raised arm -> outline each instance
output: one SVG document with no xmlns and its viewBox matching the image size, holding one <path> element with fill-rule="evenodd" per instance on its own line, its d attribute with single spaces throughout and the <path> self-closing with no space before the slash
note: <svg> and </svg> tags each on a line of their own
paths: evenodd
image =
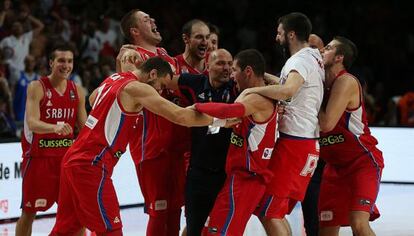
<svg viewBox="0 0 414 236">
<path fill-rule="evenodd" d="M 73 132 L 72 128 L 68 123 L 60 124 L 51 124 L 40 120 L 40 102 L 44 95 L 42 86 L 39 81 L 34 81 L 29 84 L 27 92 L 26 111 L 26 116 L 28 127 L 32 132 L 41 134 L 48 133 L 55 133 L 63 135 L 67 135 Z"/>
<path fill-rule="evenodd" d="M 327 104 L 326 109 L 321 109 L 319 113 L 319 124 L 322 132 L 329 132 L 335 127 L 343 113 L 349 106 L 356 107 L 359 105 L 359 89 L 357 81 L 351 77 L 343 76 L 338 78 L 333 85 L 330 94 Z M 356 105 L 352 104 L 355 103 Z"/>
<path fill-rule="evenodd" d="M 258 87 L 246 89 L 243 93 L 245 94 L 256 93 L 274 100 L 285 100 L 290 98 L 294 96 L 304 82 L 304 78 L 297 72 L 296 71 L 292 71 L 288 74 L 288 78 L 284 84 L 275 85 L 271 85 L 263 87 Z"/>
<path fill-rule="evenodd" d="M 39 19 L 35 17 L 30 14 L 27 17 L 33 25 L 34 26 L 33 29 L 33 37 L 35 37 L 40 34 L 43 29 L 44 29 L 44 25 Z"/>
<path fill-rule="evenodd" d="M 125 88 L 125 92 L 129 94 L 130 97 L 150 111 L 167 119 L 177 124 L 190 127 L 193 126 L 205 126 L 209 125 L 213 122 L 213 118 L 198 112 L 189 108 L 182 108 L 171 102 L 165 99 L 158 94 L 154 88 L 146 84 L 138 82 L 130 82 Z"/>
</svg>

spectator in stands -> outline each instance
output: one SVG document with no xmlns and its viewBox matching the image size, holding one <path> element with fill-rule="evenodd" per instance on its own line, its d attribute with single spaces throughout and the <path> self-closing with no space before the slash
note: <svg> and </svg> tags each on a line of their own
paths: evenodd
<svg viewBox="0 0 414 236">
<path fill-rule="evenodd" d="M 13 34 L 5 38 L 0 42 L 0 48 L 4 50 L 5 56 L 5 62 L 8 64 L 10 72 L 9 81 L 12 87 L 16 82 L 18 78 L 20 71 L 24 70 L 24 60 L 29 53 L 29 48 L 33 38 L 40 34 L 44 27 L 44 24 L 38 19 L 31 15 L 29 11 L 26 10 L 19 13 L 19 18 L 29 20 L 33 27 L 30 31 L 24 32 L 23 23 L 24 21 L 20 20 L 13 22 L 11 32 Z"/>
<path fill-rule="evenodd" d="M 0 140 L 4 138 L 6 138 L 15 137 L 16 133 L 16 127 L 11 116 L 9 115 L 11 114 L 10 110 L 11 96 L 11 92 L 9 88 L 8 83 L 5 77 L 1 76 L 0 77 Z"/>
<path fill-rule="evenodd" d="M 217 50 L 219 43 L 219 37 L 220 33 L 219 29 L 216 25 L 209 23 L 208 24 L 210 31 L 209 41 L 208 46 L 207 53 L 209 53 L 215 50 Z"/>
<path fill-rule="evenodd" d="M 403 95 L 400 99 L 397 105 L 398 107 L 399 120 L 399 124 L 403 126 L 407 126 L 414 127 L 414 91 L 409 91 Z"/>
<path fill-rule="evenodd" d="M 11 22 L 14 20 L 16 14 L 15 13 L 12 7 L 12 1 L 10 0 L 4 0 L 2 6 L 0 6 L 0 38 L 3 38 L 8 33 L 6 30 L 6 29 L 10 23 Z"/>
<path fill-rule="evenodd" d="M 118 38 L 117 34 L 110 26 L 111 21 L 109 17 L 107 16 L 102 16 L 102 17 L 99 29 L 96 31 L 95 35 L 98 39 L 100 43 L 100 56 L 105 57 L 111 57 L 115 58 L 117 54 L 119 47 L 118 42 Z"/>
<path fill-rule="evenodd" d="M 27 93 L 27 88 L 30 82 L 39 78 L 39 74 L 35 71 L 36 63 L 35 57 L 29 54 L 25 59 L 25 70 L 20 71 L 20 75 L 14 89 L 15 93 L 13 104 L 13 108 L 15 116 L 15 121 L 23 121 L 25 112 L 26 97 Z"/>
<path fill-rule="evenodd" d="M 101 44 L 98 37 L 96 35 L 96 22 L 89 20 L 86 27 L 86 31 L 82 36 L 80 44 L 80 50 L 79 48 L 80 54 L 82 59 L 89 57 L 93 60 L 94 63 L 98 63 L 99 59 L 99 53 L 101 49 Z"/>
</svg>

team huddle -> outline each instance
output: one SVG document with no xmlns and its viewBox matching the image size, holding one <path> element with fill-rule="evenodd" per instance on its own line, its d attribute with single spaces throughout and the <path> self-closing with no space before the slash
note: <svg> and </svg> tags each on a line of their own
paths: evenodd
<svg viewBox="0 0 414 236">
<path fill-rule="evenodd" d="M 191 20 L 183 26 L 182 35 L 185 47 L 183 54 L 171 58 L 165 49 L 157 47 L 162 39 L 153 18 L 137 8 L 127 13 L 121 20 L 122 32 L 130 44 L 122 46 L 117 58 L 117 72 L 104 80 L 88 98 L 92 108 L 88 115 L 85 109 L 85 97 L 79 86 L 68 80 L 73 68 L 73 50 L 65 45 L 59 45 L 50 52 L 51 74 L 31 83 L 28 87 L 24 131 L 22 136 L 23 162 L 22 214 L 16 226 L 16 235 L 30 235 L 33 221 L 37 211 L 45 211 L 58 202 L 56 221 L 50 235 L 82 235 L 85 227 L 99 235 L 122 235 L 122 222 L 118 200 L 111 178 L 112 172 L 128 145 L 135 165 L 137 176 L 145 203 L 144 210 L 149 216 L 146 234 L 156 236 L 179 235 L 181 208 L 185 209 L 186 227 L 182 235 L 242 235 L 251 216 L 256 215 L 262 223 L 268 235 L 292 235 L 286 216 L 291 213 L 297 202 L 302 202 L 307 235 L 339 235 L 340 226 L 351 226 L 355 235 L 375 235 L 368 223 L 380 216 L 375 204 L 384 165 L 381 151 L 376 148 L 377 141 L 370 133 L 367 122 L 361 85 L 356 77 L 347 72 L 357 56 L 357 48 L 349 39 L 337 36 L 326 47 L 316 35 L 311 34 L 312 24 L 306 15 L 294 12 L 283 16 L 277 22 L 276 42 L 282 46 L 288 58 L 278 77 L 265 73 L 265 59 L 259 51 L 252 49 L 242 50 L 233 57 L 227 50 L 218 48 L 219 31 L 201 20 Z M 79 132 L 75 139 L 76 128 Z"/>
</svg>

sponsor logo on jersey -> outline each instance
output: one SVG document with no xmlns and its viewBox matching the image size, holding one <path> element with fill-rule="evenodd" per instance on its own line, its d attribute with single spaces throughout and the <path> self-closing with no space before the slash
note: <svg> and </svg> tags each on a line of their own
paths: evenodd
<svg viewBox="0 0 414 236">
<path fill-rule="evenodd" d="M 321 211 L 320 216 L 320 221 L 329 221 L 333 220 L 333 212 L 331 211 Z"/>
<path fill-rule="evenodd" d="M 71 139 L 40 139 L 39 142 L 39 148 L 56 148 L 69 147 L 73 144 L 73 140 Z"/>
<path fill-rule="evenodd" d="M 52 100 L 48 100 L 47 104 L 45 105 L 48 106 L 53 106 L 52 102 L 50 101 Z"/>
<path fill-rule="evenodd" d="M 231 134 L 230 143 L 238 147 L 243 147 L 244 138 L 241 137 L 232 132 Z"/>
<path fill-rule="evenodd" d="M 85 126 L 86 126 L 91 129 L 93 129 L 96 125 L 98 121 L 99 120 L 91 115 L 89 115 L 86 121 Z"/>
<path fill-rule="evenodd" d="M 32 206 L 30 201 L 26 203 L 25 206 L 31 208 Z"/>
<path fill-rule="evenodd" d="M 263 152 L 262 159 L 270 159 L 272 155 L 273 149 L 274 148 L 265 148 Z"/>
<path fill-rule="evenodd" d="M 181 71 L 181 73 L 189 73 L 188 68 L 186 66 L 182 66 Z"/>
<path fill-rule="evenodd" d="M 155 201 L 155 206 L 154 210 L 158 211 L 159 210 L 166 210 L 167 208 L 167 201 L 165 200 L 159 200 Z"/>
<path fill-rule="evenodd" d="M 123 152 L 121 151 L 117 151 L 114 153 L 114 157 L 118 158 L 118 159 L 122 156 Z"/>
<path fill-rule="evenodd" d="M 116 216 L 113 221 L 113 223 L 120 223 L 120 220 L 118 216 Z"/>
<path fill-rule="evenodd" d="M 319 142 L 320 146 L 327 146 L 331 145 L 338 144 L 345 142 L 345 138 L 343 134 L 334 134 L 326 137 L 323 137 L 319 138 Z"/>
<path fill-rule="evenodd" d="M 47 200 L 45 199 L 37 199 L 35 202 L 35 208 L 40 207 L 46 207 L 47 203 Z"/>
<path fill-rule="evenodd" d="M 218 228 L 216 227 L 208 227 L 208 230 L 210 234 L 216 234 L 218 232 Z"/>
<path fill-rule="evenodd" d="M 52 93 L 50 89 L 47 89 L 46 93 L 46 97 L 50 100 L 52 97 Z"/>
<path fill-rule="evenodd" d="M 205 100 L 205 93 L 204 92 L 200 94 L 199 93 L 198 98 L 200 98 L 201 100 Z"/>
<path fill-rule="evenodd" d="M 74 101 L 76 99 L 75 92 L 73 90 L 69 90 L 71 91 L 68 93 L 70 93 L 70 97 L 71 101 Z"/>
<path fill-rule="evenodd" d="M 367 199 L 360 199 L 359 202 L 359 204 L 363 206 L 367 205 L 371 205 L 371 201 Z"/>
</svg>

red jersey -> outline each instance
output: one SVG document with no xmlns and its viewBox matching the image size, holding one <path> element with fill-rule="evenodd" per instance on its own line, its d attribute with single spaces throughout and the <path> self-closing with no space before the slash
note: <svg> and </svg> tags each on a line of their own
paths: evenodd
<svg viewBox="0 0 414 236">
<path fill-rule="evenodd" d="M 115 73 L 104 80 L 99 87 L 92 109 L 82 130 L 71 148 L 67 152 L 63 161 L 65 166 L 78 165 L 83 163 L 103 165 L 106 170 L 111 174 L 114 167 L 125 150 L 131 136 L 135 135 L 135 125 L 140 113 L 132 113 L 125 111 L 119 99 L 119 94 L 126 85 L 131 82 L 137 80 L 136 76 L 130 72 L 124 73 Z"/>
<path fill-rule="evenodd" d="M 378 142 L 371 134 L 368 126 L 367 117 L 360 85 L 359 84 L 360 103 L 359 107 L 353 110 L 345 110 L 335 127 L 332 131 L 325 133 L 322 132 L 319 141 L 321 150 L 320 153 L 320 157 L 328 163 L 335 165 L 345 165 L 351 162 L 358 161 L 365 161 L 357 159 L 364 158 L 369 153 L 370 159 L 374 164 L 374 166 L 383 167 L 383 160 L 382 155 L 378 156 L 378 155 L 375 156 L 371 153 L 381 153 L 376 147 Z M 340 72 L 337 77 L 346 73 L 345 69 L 344 71 Z M 360 82 L 354 77 L 358 83 Z"/>
<path fill-rule="evenodd" d="M 178 69 L 179 67 L 177 62 L 175 58 L 169 56 L 167 52 L 164 48 L 157 47 L 155 52 L 153 52 L 141 47 L 139 47 L 138 46 L 137 51 L 144 60 L 146 60 L 146 59 L 158 56 L 160 57 L 169 63 L 171 67 L 174 74 L 178 74 Z"/>
<path fill-rule="evenodd" d="M 57 124 L 61 122 L 67 123 L 71 125 L 73 130 L 77 119 L 79 100 L 76 86 L 73 81 L 67 80 L 67 84 L 65 92 L 62 94 L 55 89 L 50 82 L 48 77 L 42 77 L 39 81 L 43 88 L 44 95 L 39 104 L 40 114 L 40 120 L 50 124 Z M 62 157 L 73 143 L 73 133 L 65 136 L 53 133 L 41 134 L 31 132 L 28 128 L 26 115 L 25 114 L 24 125 L 24 130 L 21 141 L 23 152 L 23 157 Z"/>
<path fill-rule="evenodd" d="M 184 54 L 181 54 L 175 57 L 177 61 L 179 74 L 185 73 L 194 74 L 203 74 L 207 76 L 208 76 L 208 73 L 206 64 L 204 62 L 204 70 L 202 71 L 200 71 L 190 65 L 186 62 L 184 58 Z"/>
<path fill-rule="evenodd" d="M 151 112 L 145 109 L 143 109 L 142 115 L 137 122 L 137 128 L 138 126 L 137 134 L 130 140 L 130 150 L 133 159 L 136 165 L 143 160 L 157 157 L 163 151 L 167 149 L 173 139 L 173 130 L 174 124 L 166 119 Z M 137 50 L 145 61 L 148 58 L 159 56 L 169 63 L 174 73 L 176 74 L 178 66 L 176 60 L 168 55 L 165 49 L 161 48 L 157 48 L 155 53 L 138 46 Z M 164 91 L 162 96 L 171 101 L 178 100 L 178 99 L 174 94 L 169 91 Z"/>
<path fill-rule="evenodd" d="M 244 117 L 241 123 L 236 126 L 231 134 L 230 143 L 226 164 L 226 172 L 229 174 L 234 171 L 247 171 L 248 173 L 261 175 L 265 183 L 269 182 L 272 176 L 272 174 L 268 167 L 277 138 L 277 114 L 275 109 L 271 117 L 265 122 L 259 123 L 253 121 L 251 117 Z"/>
</svg>

